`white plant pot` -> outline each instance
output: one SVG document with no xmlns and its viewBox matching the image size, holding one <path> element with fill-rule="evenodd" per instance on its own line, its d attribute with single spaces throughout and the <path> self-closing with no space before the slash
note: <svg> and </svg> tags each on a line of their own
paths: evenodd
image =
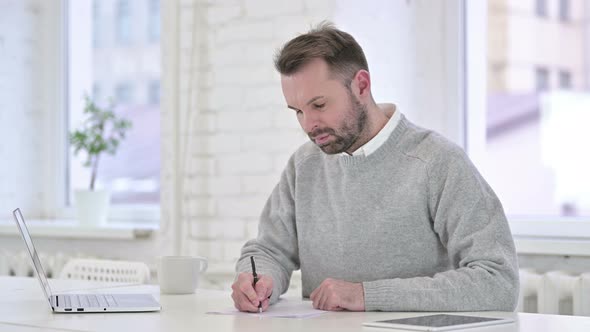
<svg viewBox="0 0 590 332">
<path fill-rule="evenodd" d="M 90 226 L 103 225 L 106 223 L 107 219 L 110 202 L 110 192 L 103 190 L 92 191 L 88 190 L 75 190 L 74 193 L 75 204 L 79 222 L 81 226 Z"/>
</svg>

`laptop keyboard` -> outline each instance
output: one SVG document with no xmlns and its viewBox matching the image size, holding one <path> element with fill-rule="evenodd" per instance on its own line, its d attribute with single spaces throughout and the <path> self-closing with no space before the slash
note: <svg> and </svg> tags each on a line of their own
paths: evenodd
<svg viewBox="0 0 590 332">
<path fill-rule="evenodd" d="M 96 295 L 92 294 L 84 295 L 60 295 L 60 300 L 64 301 L 64 307 L 69 308 L 74 308 L 97 307 L 115 307 L 118 305 L 115 299 L 112 295 L 104 295 L 98 294 Z"/>
</svg>

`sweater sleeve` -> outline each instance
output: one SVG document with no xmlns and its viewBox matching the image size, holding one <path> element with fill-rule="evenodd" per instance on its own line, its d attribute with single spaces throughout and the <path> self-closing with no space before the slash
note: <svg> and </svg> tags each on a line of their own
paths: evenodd
<svg viewBox="0 0 590 332">
<path fill-rule="evenodd" d="M 420 276 L 409 278 L 401 278 L 363 282 L 366 311 L 482 311 L 486 310 L 513 311 L 516 307 L 519 289 L 517 257 L 511 233 L 500 201 L 460 148 L 452 148 L 450 153 L 442 154 L 427 164 L 429 183 L 429 212 L 434 231 L 447 251 L 453 268 L 430 276 Z"/>
<path fill-rule="evenodd" d="M 281 294 L 287 291 L 293 270 L 299 269 L 299 260 L 297 234 L 295 226 L 294 182 L 295 170 L 293 158 L 291 158 L 279 181 L 267 201 L 260 218 L 257 237 L 245 243 L 241 251 L 241 255 L 236 266 L 236 273 L 247 272 L 252 273 L 249 257 L 254 256 L 256 263 L 256 268 L 259 275 L 270 275 L 273 280 L 273 290 L 270 301 L 271 304 L 275 303 Z"/>
</svg>

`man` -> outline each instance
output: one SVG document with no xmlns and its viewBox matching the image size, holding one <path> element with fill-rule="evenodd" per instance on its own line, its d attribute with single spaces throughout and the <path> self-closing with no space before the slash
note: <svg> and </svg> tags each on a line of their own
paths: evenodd
<svg viewBox="0 0 590 332">
<path fill-rule="evenodd" d="M 303 296 L 311 299 L 315 308 L 326 310 L 379 311 L 439 311 L 514 310 L 519 290 L 517 261 L 512 237 L 500 201 L 461 149 L 434 132 L 417 127 L 409 121 L 392 105 L 377 105 L 371 94 L 371 80 L 363 51 L 352 36 L 327 24 L 322 25 L 288 42 L 275 57 L 275 65 L 281 76 L 282 89 L 287 104 L 312 142 L 305 143 L 293 154 L 262 212 L 257 238 L 245 244 L 236 268 L 238 273 L 231 294 L 237 309 L 249 312 L 268 309 L 288 287 L 292 271 L 301 268 Z M 249 257 L 254 256 L 259 279 L 254 287 Z"/>
</svg>

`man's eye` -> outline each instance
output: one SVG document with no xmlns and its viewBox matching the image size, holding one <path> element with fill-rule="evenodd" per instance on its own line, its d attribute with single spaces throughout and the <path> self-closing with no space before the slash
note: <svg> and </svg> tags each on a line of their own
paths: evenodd
<svg viewBox="0 0 590 332">
<path fill-rule="evenodd" d="M 323 108 L 325 105 L 325 103 L 321 104 L 314 104 L 314 108 L 315 107 L 319 109 Z"/>
</svg>

